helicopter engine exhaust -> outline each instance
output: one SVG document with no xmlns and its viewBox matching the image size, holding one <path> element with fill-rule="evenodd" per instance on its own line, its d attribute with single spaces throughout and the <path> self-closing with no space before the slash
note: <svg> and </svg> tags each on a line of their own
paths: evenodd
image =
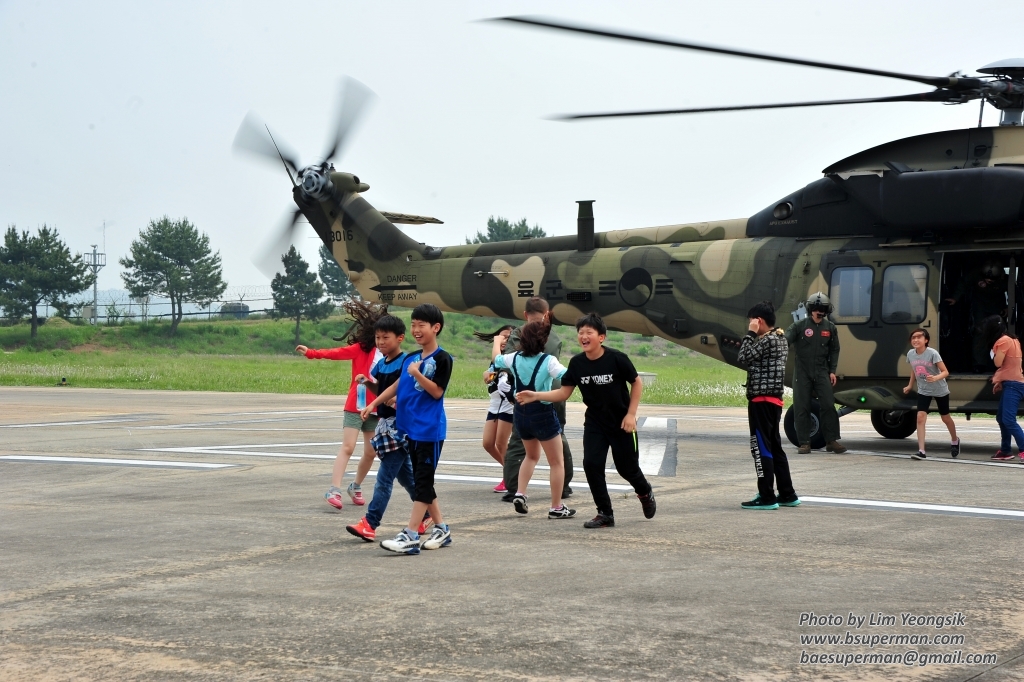
<svg viewBox="0 0 1024 682">
<path fill-rule="evenodd" d="M 581 252 L 592 251 L 595 247 L 595 238 L 594 234 L 595 224 L 593 209 L 594 200 L 582 200 L 575 202 L 579 204 L 578 213 L 578 237 L 577 250 Z"/>
</svg>

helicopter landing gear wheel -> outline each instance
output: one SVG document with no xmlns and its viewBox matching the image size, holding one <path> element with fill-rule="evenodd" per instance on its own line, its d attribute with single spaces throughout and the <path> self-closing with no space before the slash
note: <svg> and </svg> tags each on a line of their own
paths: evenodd
<svg viewBox="0 0 1024 682">
<path fill-rule="evenodd" d="M 826 444 L 825 439 L 820 427 L 820 403 L 816 400 L 812 400 L 810 412 L 811 424 L 810 442 L 812 449 L 820 449 L 824 448 Z M 790 442 L 795 446 L 799 447 L 800 443 L 797 434 L 795 426 L 795 409 L 791 406 L 786 412 L 784 417 L 783 424 L 786 435 Z"/>
<path fill-rule="evenodd" d="M 917 412 L 913 410 L 871 410 L 871 423 L 878 434 L 888 439 L 904 439 L 916 431 Z"/>
</svg>

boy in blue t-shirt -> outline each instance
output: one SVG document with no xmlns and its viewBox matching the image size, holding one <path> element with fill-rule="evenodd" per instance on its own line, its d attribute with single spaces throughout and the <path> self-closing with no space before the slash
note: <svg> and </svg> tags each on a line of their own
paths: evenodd
<svg viewBox="0 0 1024 682">
<path fill-rule="evenodd" d="M 346 526 L 348 532 L 368 542 L 375 541 L 375 530 L 380 524 L 391 497 L 395 480 L 408 491 L 411 499 L 414 495 L 414 480 L 411 462 L 406 446 L 406 437 L 395 426 L 395 408 L 387 404 L 382 404 L 376 409 L 379 420 L 371 442 L 379 462 L 373 494 L 365 516 L 357 524 Z M 397 382 L 402 372 L 405 355 L 400 349 L 405 337 L 406 328 L 403 320 L 391 315 L 385 315 L 374 324 L 376 346 L 383 356 L 370 370 L 370 377 L 359 374 L 355 381 L 368 383 L 375 394 L 379 394 Z M 419 533 L 423 534 L 430 521 L 429 516 L 419 527 Z"/>
<path fill-rule="evenodd" d="M 411 334 L 421 350 L 406 357 L 398 381 L 380 393 L 376 399 L 363 409 L 368 415 L 379 405 L 396 397 L 396 429 L 407 435 L 414 480 L 414 502 L 408 526 L 393 539 L 380 542 L 382 548 L 402 554 L 419 554 L 421 549 L 437 549 L 451 545 L 451 530 L 443 521 L 434 487 L 434 475 L 446 434 L 446 422 L 443 397 L 451 376 L 453 360 L 449 354 L 438 346 L 436 339 L 444 324 L 443 314 L 434 304 L 421 304 L 412 311 Z M 431 535 L 421 538 L 417 529 L 427 511 L 435 523 Z"/>
</svg>

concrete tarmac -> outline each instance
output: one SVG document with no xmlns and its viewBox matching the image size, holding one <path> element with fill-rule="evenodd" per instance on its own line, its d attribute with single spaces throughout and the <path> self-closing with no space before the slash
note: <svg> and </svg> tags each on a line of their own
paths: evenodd
<svg viewBox="0 0 1024 682">
<path fill-rule="evenodd" d="M 913 462 L 914 440 L 888 441 L 876 436 L 865 413 L 841 419 L 849 454 L 799 454 L 785 442 L 802 507 L 755 513 L 738 506 L 756 492 L 744 409 L 642 406 L 641 459 L 655 487 L 659 513 L 647 521 L 625 482 L 610 472 L 617 526 L 586 531 L 581 524 L 595 513 L 582 471 L 575 472 L 572 520 L 547 520 L 546 471 L 540 470 L 531 489 L 531 513 L 520 517 L 491 490 L 501 473 L 477 442 L 486 407 L 484 401 L 448 401 L 449 433 L 438 472 L 437 494 L 454 536 L 450 547 L 416 556 L 395 556 L 344 531 L 366 511 L 352 504 L 337 512 L 322 500 L 342 432 L 341 398 L 323 396 L 56 389 L 0 388 L 0 677 L 4 680 L 476 680 L 589 679 L 812 680 L 843 679 L 992 680 L 1024 679 L 1024 593 L 1018 573 L 1024 551 L 1024 465 L 989 462 L 999 440 L 994 419 L 957 420 L 965 446 L 959 460 L 949 458 L 947 434 L 937 418 L 930 419 L 929 460 Z M 377 538 L 389 538 L 405 524 L 411 502 L 398 487 Z M 582 405 L 570 404 L 568 435 L 578 468 L 582 464 Z M 952 615 L 945 627 L 903 618 Z M 800 641 L 832 634 L 838 641 Z"/>
</svg>

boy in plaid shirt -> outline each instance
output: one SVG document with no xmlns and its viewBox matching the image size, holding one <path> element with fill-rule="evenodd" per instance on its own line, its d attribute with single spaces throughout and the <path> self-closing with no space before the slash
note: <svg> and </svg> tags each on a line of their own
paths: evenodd
<svg viewBox="0 0 1024 682">
<path fill-rule="evenodd" d="M 759 494 L 751 500 L 740 503 L 742 508 L 756 510 L 775 510 L 780 506 L 793 507 L 800 505 L 800 501 L 794 489 L 787 458 L 782 448 L 779 424 L 782 413 L 785 369 L 788 355 L 788 343 L 783 331 L 775 326 L 775 310 L 771 301 L 761 301 L 748 311 L 748 331 L 742 340 L 737 361 L 747 368 L 746 394 L 748 399 L 748 415 L 751 454 L 754 460 Z M 774 493 L 776 484 L 779 494 Z"/>
<path fill-rule="evenodd" d="M 380 462 L 377 472 L 373 496 L 369 504 L 366 514 L 358 524 L 346 526 L 349 532 L 369 542 L 375 541 L 375 530 L 380 524 L 390 499 L 395 479 L 413 496 L 414 492 L 414 481 L 411 460 L 406 447 L 406 436 L 398 431 L 395 425 L 395 410 L 392 405 L 382 404 L 376 409 L 379 420 L 371 443 Z M 378 395 L 398 380 L 405 356 L 401 349 L 406 329 L 403 320 L 388 314 L 376 322 L 374 327 L 377 347 L 384 357 L 370 370 L 370 378 L 360 374 L 356 379 L 368 383 L 372 391 Z M 418 529 L 420 533 L 424 533 L 431 520 L 428 515 Z"/>
</svg>

